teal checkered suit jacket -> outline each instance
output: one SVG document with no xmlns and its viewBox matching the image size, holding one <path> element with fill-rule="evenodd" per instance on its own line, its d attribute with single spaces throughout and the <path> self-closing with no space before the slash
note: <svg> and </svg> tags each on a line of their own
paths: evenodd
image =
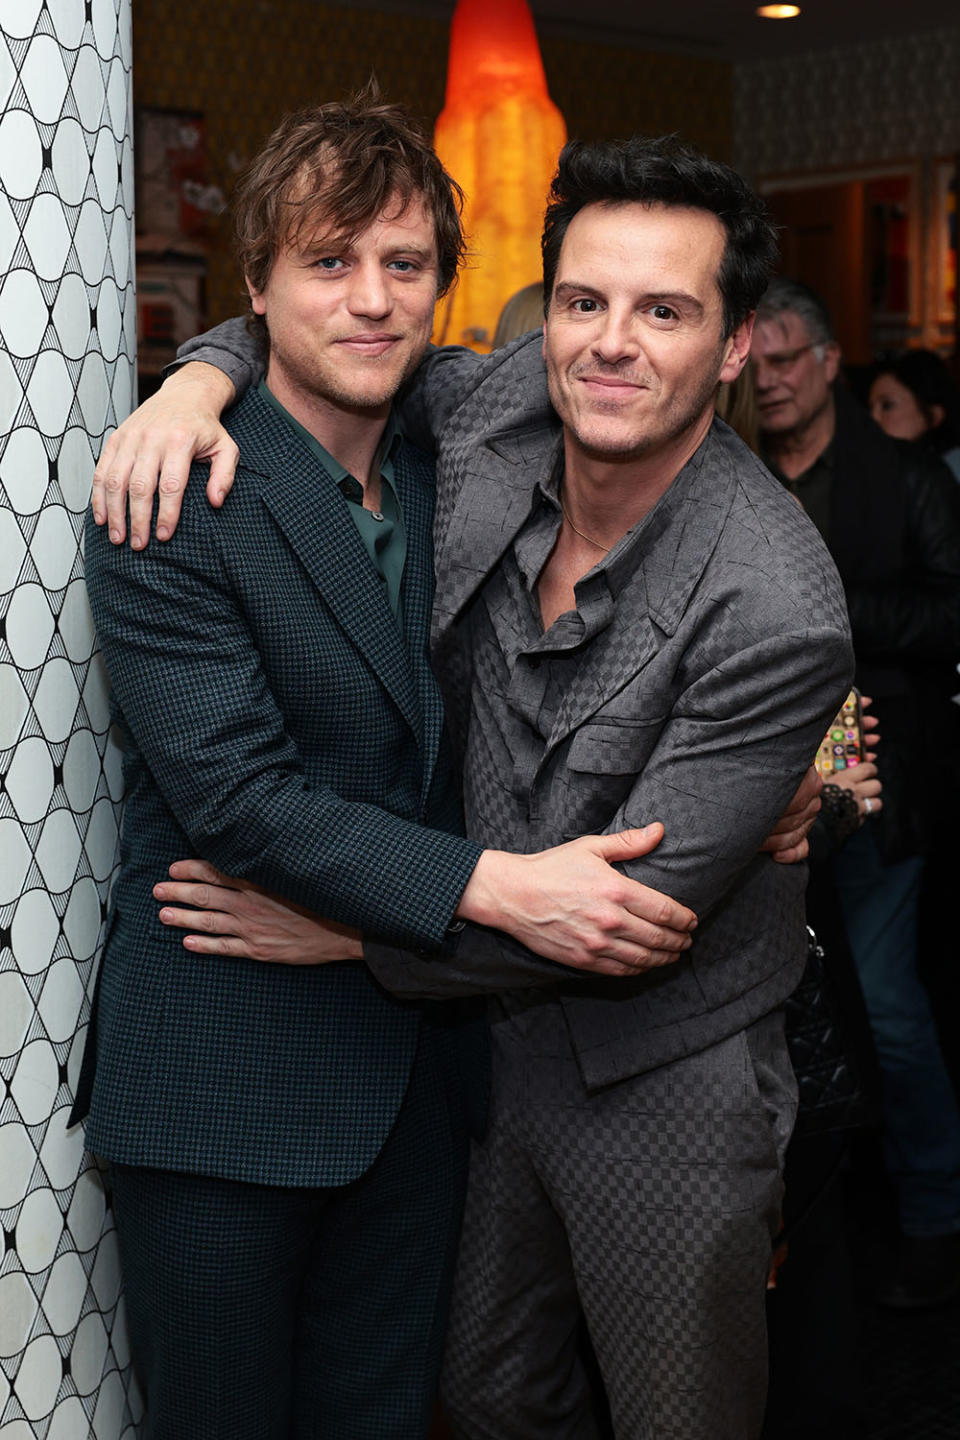
<svg viewBox="0 0 960 1440">
<path fill-rule="evenodd" d="M 480 847 L 462 838 L 459 798 L 443 730 L 442 706 L 427 654 L 432 585 L 432 467 L 426 455 L 404 442 L 396 456 L 396 483 L 407 531 L 402 634 L 339 492 L 318 460 L 262 398 L 252 391 L 227 417 L 241 456 L 236 487 L 220 513 L 206 505 L 203 466 L 192 477 L 176 536 L 139 553 L 112 545 L 96 525 L 87 530 L 87 580 L 125 751 L 126 802 L 121 857 L 75 1115 L 88 1111 L 88 1148 L 117 1161 L 282 1185 L 343 1185 L 364 1171 L 380 1149 L 401 1103 L 417 1043 L 422 1011 L 388 996 L 361 963 L 291 968 L 188 953 L 180 933 L 161 926 L 150 890 L 174 859 L 197 855 L 375 937 L 420 950 L 439 949 Z"/>
</svg>

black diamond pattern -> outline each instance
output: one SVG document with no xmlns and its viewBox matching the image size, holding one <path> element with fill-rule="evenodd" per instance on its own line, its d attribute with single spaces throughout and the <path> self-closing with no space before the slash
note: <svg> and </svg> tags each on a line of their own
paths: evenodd
<svg viewBox="0 0 960 1440">
<path fill-rule="evenodd" d="M 90 0 L 86 7 L 21 0 L 0 14 L 0 769 L 0 1213 L 0 1435 L 132 1440 L 142 1407 L 130 1374 L 115 1236 L 99 1173 L 77 1133 L 66 1128 L 116 850 L 120 801 L 119 766 L 109 744 L 105 686 L 83 585 L 80 541 L 94 463 L 106 432 L 129 411 L 133 394 L 135 330 L 130 102 L 131 24 L 129 0 Z"/>
</svg>

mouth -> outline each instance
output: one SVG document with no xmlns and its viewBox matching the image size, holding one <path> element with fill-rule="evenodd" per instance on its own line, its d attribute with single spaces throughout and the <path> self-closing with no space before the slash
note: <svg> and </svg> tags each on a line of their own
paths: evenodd
<svg viewBox="0 0 960 1440">
<path fill-rule="evenodd" d="M 767 398 L 763 398 L 757 397 L 757 406 L 759 410 L 771 410 L 790 403 L 791 397 Z"/>
<path fill-rule="evenodd" d="M 401 336 L 393 333 L 377 332 L 362 332 L 358 334 L 344 337 L 337 341 L 338 345 L 353 353 L 367 357 L 377 357 L 385 353 L 401 340 Z"/>
<path fill-rule="evenodd" d="M 585 386 L 588 392 L 604 399 L 629 398 L 648 387 L 639 382 L 631 381 L 618 376 L 586 375 L 578 377 L 579 382 Z"/>
</svg>

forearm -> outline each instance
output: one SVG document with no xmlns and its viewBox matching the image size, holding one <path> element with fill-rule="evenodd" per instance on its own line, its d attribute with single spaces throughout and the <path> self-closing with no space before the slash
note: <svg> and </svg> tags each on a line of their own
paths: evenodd
<svg viewBox="0 0 960 1440">
<path fill-rule="evenodd" d="M 849 686 L 853 656 L 845 635 L 823 631 L 800 637 L 774 637 L 728 659 L 695 682 L 680 700 L 630 794 L 610 821 L 610 829 L 637 822 L 640 815 L 662 820 L 666 836 L 660 848 L 623 866 L 628 875 L 671 896 L 694 909 L 702 921 L 746 869 L 795 790 Z"/>
<path fill-rule="evenodd" d="M 248 388 L 262 380 L 265 369 L 263 353 L 258 341 L 251 333 L 244 318 L 235 317 L 185 342 L 178 348 L 176 361 L 168 370 L 168 378 L 172 379 L 187 362 L 201 362 L 225 375 L 230 381 L 235 398 L 240 398 Z"/>
<path fill-rule="evenodd" d="M 500 993 L 514 989 L 541 987 L 575 979 L 582 972 L 539 957 L 511 938 L 499 932 L 469 924 L 444 952 L 432 956 L 364 939 L 363 959 L 379 983 L 398 997 L 408 999 L 443 999 L 482 994 Z"/>
<path fill-rule="evenodd" d="M 210 414 L 218 416 L 239 398 L 236 383 L 225 370 L 213 363 L 197 359 L 192 359 L 176 368 L 172 368 L 164 383 L 163 389 L 168 398 L 183 395 L 185 407 L 193 411 L 204 410 Z"/>
</svg>

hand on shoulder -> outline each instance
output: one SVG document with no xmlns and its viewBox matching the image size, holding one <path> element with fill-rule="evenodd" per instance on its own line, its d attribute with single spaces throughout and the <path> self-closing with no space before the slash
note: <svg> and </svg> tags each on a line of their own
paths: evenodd
<svg viewBox="0 0 960 1440">
<path fill-rule="evenodd" d="M 213 506 L 221 506 L 233 483 L 238 457 L 237 446 L 220 423 L 220 414 L 234 399 L 235 389 L 229 377 L 215 367 L 202 362 L 191 362 L 178 370 L 109 437 L 95 471 L 91 503 L 96 524 L 107 525 L 111 542 L 121 545 L 126 538 L 128 504 L 131 546 L 142 550 L 149 541 L 154 495 L 159 491 L 156 538 L 168 540 L 177 526 L 191 463 L 197 458 L 211 461 L 206 497 Z"/>
</svg>

